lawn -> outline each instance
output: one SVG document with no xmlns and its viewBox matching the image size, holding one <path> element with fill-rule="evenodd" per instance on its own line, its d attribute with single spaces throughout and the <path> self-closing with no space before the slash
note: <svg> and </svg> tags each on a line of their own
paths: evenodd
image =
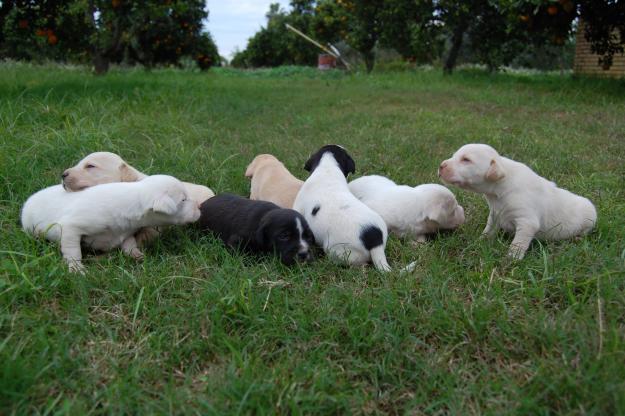
<svg viewBox="0 0 625 416">
<path fill-rule="evenodd" d="M 297 69 L 251 72 L 220 69 L 207 72 L 118 70 L 98 79 L 82 69 L 8 63 L 0 65 L 0 227 L 0 414 L 143 414 L 154 413 L 199 414 L 399 413 L 434 414 L 625 414 L 625 83 L 554 75 L 492 75 L 466 70 L 446 78 L 437 71 L 348 75 Z M 379 173 L 405 184 L 437 182 L 436 167 L 462 144 L 472 142 L 490 143 L 504 155 L 524 162 L 559 185 L 593 200 L 600 217 L 595 232 L 579 241 L 533 243 L 525 259 L 515 263 L 504 258 L 511 238 L 501 234 L 493 242 L 479 238 L 487 217 L 487 205 L 480 196 L 453 188 L 467 215 L 467 223 L 454 233 L 441 234 L 419 248 L 391 237 L 386 254 L 395 268 L 417 259 L 419 265 L 413 274 L 344 268 L 323 259 L 309 265 L 287 268 L 271 257 L 254 258 L 227 251 L 219 242 L 189 226 L 170 230 L 146 251 L 146 259 L 139 264 L 117 252 L 87 257 L 85 277 L 68 273 L 56 246 L 25 236 L 18 223 L 21 205 L 34 191 L 58 183 L 60 173 L 94 150 L 115 151 L 146 174 L 166 173 L 222 191 L 246 195 L 249 190 L 244 168 L 257 153 L 274 153 L 301 179 L 307 176 L 302 167 L 309 154 L 327 142 L 343 144 L 356 160 L 356 176 Z"/>
</svg>

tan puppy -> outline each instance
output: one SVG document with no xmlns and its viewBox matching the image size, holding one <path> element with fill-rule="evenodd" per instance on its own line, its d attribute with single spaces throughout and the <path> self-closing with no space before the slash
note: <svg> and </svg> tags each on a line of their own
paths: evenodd
<svg viewBox="0 0 625 416">
<path fill-rule="evenodd" d="M 114 153 L 106 152 L 96 152 L 88 155 L 73 167 L 65 170 L 62 175 L 62 184 L 66 191 L 79 191 L 92 186 L 101 184 L 117 182 L 134 182 L 144 179 L 147 175 L 140 172 L 131 166 L 118 155 Z M 205 186 L 182 182 L 189 197 L 200 204 L 206 200 L 214 196 L 213 191 Z"/>
<path fill-rule="evenodd" d="M 304 182 L 298 179 L 290 173 L 284 165 L 275 156 L 268 154 L 262 154 L 255 157 L 246 169 L 245 176 L 251 179 L 251 188 L 250 199 L 268 201 L 273 203 L 283 208 L 292 208 L 295 199 Z"/>
</svg>

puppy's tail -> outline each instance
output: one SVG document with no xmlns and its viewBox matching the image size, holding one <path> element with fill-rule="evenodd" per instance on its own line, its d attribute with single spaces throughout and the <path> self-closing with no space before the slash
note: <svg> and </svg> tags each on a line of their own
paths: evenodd
<svg viewBox="0 0 625 416">
<path fill-rule="evenodd" d="M 388 272 L 392 270 L 391 269 L 387 261 L 384 250 L 386 246 L 382 245 L 378 246 L 370 249 L 370 251 L 372 262 L 377 269 L 384 272 Z"/>
</svg>

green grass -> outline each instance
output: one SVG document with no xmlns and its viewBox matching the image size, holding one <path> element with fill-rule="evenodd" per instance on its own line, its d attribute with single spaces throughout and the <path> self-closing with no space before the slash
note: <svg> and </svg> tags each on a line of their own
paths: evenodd
<svg viewBox="0 0 625 416">
<path fill-rule="evenodd" d="M 81 69 L 4 64 L 0 68 L 0 397 L 0 414 L 106 414 L 191 413 L 204 414 L 395 413 L 438 414 L 625 414 L 625 84 L 621 81 L 563 78 L 553 75 L 487 75 L 472 70 L 448 77 L 432 71 L 349 76 L 290 68 L 263 72 L 216 70 L 205 74 L 177 71 L 117 71 L 97 79 Z M 18 224 L 21 205 L 34 191 L 59 182 L 60 172 L 94 150 L 115 151 L 145 173 L 165 173 L 209 186 L 216 191 L 246 195 L 250 186 L 242 173 L 256 153 L 274 153 L 298 176 L 304 178 L 303 164 L 310 153 L 327 142 L 346 145 L 356 161 L 357 175 L 380 173 L 406 184 L 437 182 L 437 165 L 466 142 L 487 142 L 567 189 L 591 198 L 598 207 L 599 221 L 594 233 L 578 241 L 534 243 L 523 261 L 513 264 L 504 258 L 511 238 L 502 234 L 494 241 L 478 239 L 488 211 L 482 197 L 455 189 L 469 221 L 455 233 L 441 235 L 419 248 L 392 238 L 387 248 L 389 262 L 396 267 L 418 259 L 417 272 L 406 275 L 340 267 L 323 259 L 307 266 L 287 268 L 272 258 L 255 259 L 227 251 L 218 242 L 191 227 L 172 229 L 147 250 L 144 263 L 135 263 L 118 252 L 86 257 L 87 276 L 69 275 L 56 246 L 25 236 Z"/>
</svg>

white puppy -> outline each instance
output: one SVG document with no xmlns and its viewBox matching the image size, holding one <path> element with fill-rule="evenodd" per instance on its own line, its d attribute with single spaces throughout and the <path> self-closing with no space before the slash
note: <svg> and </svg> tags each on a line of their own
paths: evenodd
<svg viewBox="0 0 625 416">
<path fill-rule="evenodd" d="M 62 183 L 67 191 L 79 191 L 91 186 L 108 183 L 117 182 L 134 182 L 144 179 L 147 175 L 140 172 L 131 166 L 118 155 L 114 153 L 106 152 L 96 152 L 88 155 L 79 162 L 73 167 L 65 170 L 62 175 Z M 206 186 L 183 182 L 189 197 L 199 203 L 201 203 L 215 195 L 213 191 Z"/>
<path fill-rule="evenodd" d="M 382 216 L 390 232 L 402 237 L 406 237 L 424 243 L 426 234 L 433 233 L 441 229 L 455 229 L 465 222 L 464 210 L 457 202 L 453 193 L 443 186 L 436 184 L 425 184 L 414 187 L 399 185 L 385 177 L 377 175 L 360 177 L 349 183 L 349 190 L 366 205 Z"/>
<path fill-rule="evenodd" d="M 384 252 L 387 239 L 387 228 L 381 216 L 362 203 L 349 191 L 346 176 L 355 171 L 355 164 L 353 160 L 342 147 L 335 145 L 325 145 L 306 162 L 305 169 L 311 173 L 310 177 L 305 181 L 295 200 L 293 208 L 305 217 L 314 235 L 317 244 L 322 246 L 326 254 L 353 265 L 363 265 L 372 262 L 377 269 L 384 271 L 391 271 Z"/>
<path fill-rule="evenodd" d="M 498 228 L 515 234 L 508 255 L 516 259 L 522 259 L 534 237 L 556 240 L 564 239 L 587 234 L 593 229 L 597 216 L 594 205 L 587 199 L 557 187 L 556 184 L 541 177 L 524 164 L 501 156 L 490 146 L 483 144 L 469 144 L 462 147 L 449 159 L 443 162 L 439 168 L 439 176 L 446 182 L 474 192 L 484 194 L 490 210 L 484 234 L 492 237 Z"/>
<path fill-rule="evenodd" d="M 174 177 L 163 175 L 155 175 L 133 183 L 113 183 L 94 186 L 79 192 L 66 192 L 61 185 L 46 188 L 32 195 L 26 202 L 22 210 L 21 219 L 23 229 L 30 234 L 37 236 L 41 235 L 51 241 L 60 242 L 62 255 L 68 263 L 71 271 L 83 271 L 81 244 L 97 250 L 106 251 L 121 246 L 123 252 L 135 258 L 140 258 L 144 255 L 138 249 L 134 235 L 140 228 L 189 223 L 199 220 L 200 215 L 199 204 L 189 198 L 185 187 Z"/>
</svg>

